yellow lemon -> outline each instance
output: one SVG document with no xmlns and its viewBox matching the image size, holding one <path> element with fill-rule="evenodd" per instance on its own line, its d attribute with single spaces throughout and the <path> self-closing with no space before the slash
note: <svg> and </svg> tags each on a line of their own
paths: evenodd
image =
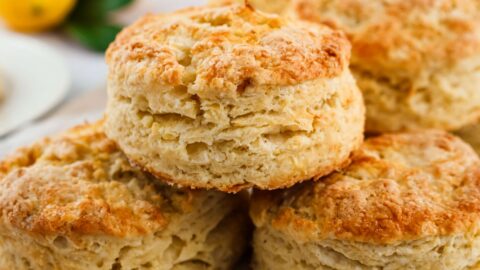
<svg viewBox="0 0 480 270">
<path fill-rule="evenodd" d="M 7 26 L 17 31 L 30 32 L 40 31 L 49 29 L 58 25 L 63 21 L 73 8 L 77 0 L 0 0 L 0 15 L 4 20 Z"/>
</svg>

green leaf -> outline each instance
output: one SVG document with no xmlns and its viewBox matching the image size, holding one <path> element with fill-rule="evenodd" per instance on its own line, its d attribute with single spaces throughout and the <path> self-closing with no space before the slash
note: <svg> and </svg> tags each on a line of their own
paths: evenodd
<svg viewBox="0 0 480 270">
<path fill-rule="evenodd" d="M 133 2 L 133 0 L 104 0 L 99 2 L 103 2 L 103 9 L 106 11 L 112 11 L 120 9 L 124 7 L 125 7 Z"/>
<path fill-rule="evenodd" d="M 101 4 L 102 1 L 84 0 L 80 0 L 77 4 L 70 16 L 68 21 L 72 21 L 85 23 L 89 23 L 102 22 L 107 20 L 108 14 L 103 8 Z"/>
<path fill-rule="evenodd" d="M 103 22 L 107 19 L 109 12 L 111 12 L 119 9 L 125 7 L 133 2 L 133 0 L 78 0 L 77 4 L 70 17 L 72 21 L 81 22 L 90 22 L 88 23 L 97 22 Z"/>
<path fill-rule="evenodd" d="M 68 23 L 65 27 L 67 34 L 85 46 L 91 49 L 99 52 L 103 52 L 107 49 L 109 45 L 115 38 L 117 34 L 121 31 L 122 27 L 118 25 L 108 24 L 107 23 L 101 24 L 96 24 Z"/>
</svg>

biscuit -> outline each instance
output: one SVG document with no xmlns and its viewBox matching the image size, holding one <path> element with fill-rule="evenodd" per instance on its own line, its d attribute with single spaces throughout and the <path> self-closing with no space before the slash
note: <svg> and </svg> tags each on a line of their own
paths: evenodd
<svg viewBox="0 0 480 270">
<path fill-rule="evenodd" d="M 480 154 L 480 123 L 478 123 L 465 127 L 455 133 L 459 136 L 473 147 L 475 151 L 479 154 Z"/>
<path fill-rule="evenodd" d="M 285 190 L 271 191 L 255 191 L 251 203 L 252 207 L 250 213 L 255 225 L 254 244 L 255 269 L 392 269 L 478 269 L 480 257 L 480 160 L 473 150 L 460 139 L 442 131 L 424 131 L 381 136 L 367 139 L 362 148 L 353 154 L 351 164 L 346 168 L 319 180 L 306 182 Z"/>
<path fill-rule="evenodd" d="M 284 0 L 280 8 L 276 8 L 276 1 L 248 0 L 249 4 L 262 10 L 276 12 L 287 16 L 326 24 L 346 32 L 352 44 L 351 70 L 364 96 L 367 109 L 366 131 L 371 132 L 403 131 L 430 128 L 455 130 L 474 122 L 480 117 L 480 92 L 477 88 L 480 83 L 480 31 L 480 2 L 476 0 L 445 0 L 429 1 L 407 0 L 380 1 L 360 0 Z M 241 2 L 238 0 L 222 0 L 212 2 Z"/>
<path fill-rule="evenodd" d="M 349 42 L 341 33 L 321 25 L 285 20 L 277 16 L 255 11 L 246 5 L 213 8 L 193 8 L 166 15 L 149 15 L 122 31 L 107 51 L 107 61 L 109 68 L 106 132 L 134 163 L 154 174 L 178 185 L 199 188 L 214 188 L 224 191 L 233 192 L 254 186 L 261 189 L 272 189 L 289 186 L 311 177 L 324 175 L 346 164 L 350 153 L 360 145 L 363 139 L 364 107 L 362 97 L 348 68 L 350 49 Z"/>
<path fill-rule="evenodd" d="M 19 150 L 0 163 L 0 269 L 51 269 L 55 270 L 72 269 L 230 269 L 242 252 L 248 241 L 249 222 L 244 200 L 241 194 L 229 195 L 215 191 L 180 189 L 169 186 L 130 166 L 125 156 L 117 148 L 113 141 L 106 139 L 100 123 L 77 127 L 57 137 L 40 141 L 32 146 Z"/>
</svg>

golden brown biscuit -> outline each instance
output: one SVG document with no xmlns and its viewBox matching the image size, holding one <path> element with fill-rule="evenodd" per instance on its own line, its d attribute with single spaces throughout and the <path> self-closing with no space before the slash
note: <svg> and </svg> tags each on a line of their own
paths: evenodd
<svg viewBox="0 0 480 270">
<path fill-rule="evenodd" d="M 311 181 L 287 189 L 270 192 L 255 191 L 253 196 L 251 214 L 257 228 L 254 237 L 255 269 L 460 269 L 472 269 L 480 260 L 480 160 L 471 148 L 458 138 L 440 131 L 425 131 L 423 132 L 386 135 L 367 139 L 362 148 L 354 153 L 350 166 L 315 182 Z"/>
<path fill-rule="evenodd" d="M 363 139 L 364 107 L 361 95 L 348 68 L 350 49 L 348 41 L 342 34 L 324 26 L 281 19 L 277 16 L 253 11 L 248 5 L 216 8 L 194 8 L 167 15 L 150 15 L 143 18 L 120 34 L 107 52 L 109 72 L 106 132 L 120 147 L 132 161 L 154 174 L 178 185 L 203 188 L 214 188 L 231 192 L 253 186 L 263 189 L 286 187 L 312 177 L 325 175 L 345 164 L 351 151 L 357 148 Z"/>
<path fill-rule="evenodd" d="M 434 128 L 454 130 L 471 123 L 480 117 L 480 92 L 477 87 L 480 83 L 480 28 L 480 2 L 476 0 L 400 0 L 386 1 L 352 0 L 284 0 L 278 9 L 277 1 L 247 0 L 249 4 L 262 10 L 279 13 L 288 16 L 326 24 L 346 32 L 352 43 L 351 69 L 364 96 L 367 108 L 366 130 L 370 132 L 380 132 Z M 211 2 L 242 2 L 237 0 Z"/>
<path fill-rule="evenodd" d="M 208 4 L 212 6 L 222 6 L 234 4 L 243 5 L 249 5 L 254 8 L 263 11 L 263 12 L 274 13 L 282 15 L 288 11 L 291 0 L 235 0 L 208 0 Z"/>
<path fill-rule="evenodd" d="M 0 269 L 55 269 L 59 270 L 74 269 L 229 269 L 241 254 L 248 240 L 248 224 L 246 212 L 242 210 L 245 203 L 240 195 L 232 196 L 213 191 L 181 189 L 173 188 L 130 166 L 123 153 L 119 151 L 113 141 L 106 138 L 99 123 L 75 128 L 58 137 L 43 140 L 29 147 L 21 149 L 0 163 Z"/>
</svg>

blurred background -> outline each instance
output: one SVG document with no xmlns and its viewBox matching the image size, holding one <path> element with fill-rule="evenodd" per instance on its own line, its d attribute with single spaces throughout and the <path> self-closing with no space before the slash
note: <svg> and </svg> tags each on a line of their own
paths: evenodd
<svg viewBox="0 0 480 270">
<path fill-rule="evenodd" d="M 146 13 L 156 13 L 167 12 L 185 7 L 205 4 L 207 0 L 37 0 L 0 0 L 0 157 L 22 145 L 81 122 L 92 121 L 101 117 L 105 101 L 105 87 L 107 68 L 104 59 L 104 52 L 108 45 L 122 28 Z"/>
</svg>

